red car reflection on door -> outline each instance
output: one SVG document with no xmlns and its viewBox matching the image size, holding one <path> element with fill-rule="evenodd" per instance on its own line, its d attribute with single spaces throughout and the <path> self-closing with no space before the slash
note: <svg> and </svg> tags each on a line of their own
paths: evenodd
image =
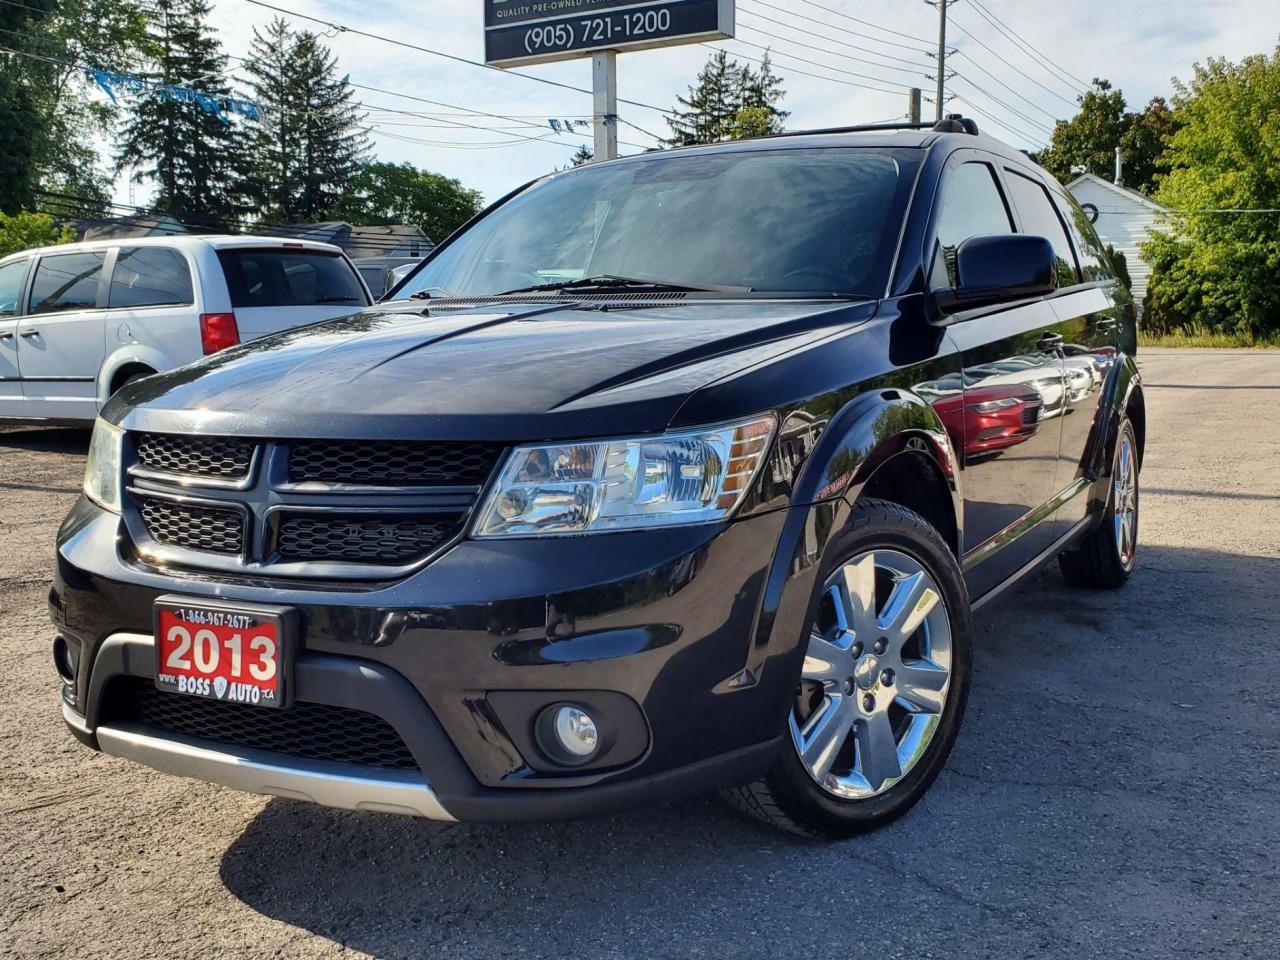
<svg viewBox="0 0 1280 960">
<path fill-rule="evenodd" d="M 932 404 L 957 449 L 967 459 L 1007 448 L 1026 441 L 1039 430 L 1044 402 L 1039 391 L 1027 384 L 1002 384 L 998 385 L 968 387 L 963 394 L 949 396 Z"/>
</svg>

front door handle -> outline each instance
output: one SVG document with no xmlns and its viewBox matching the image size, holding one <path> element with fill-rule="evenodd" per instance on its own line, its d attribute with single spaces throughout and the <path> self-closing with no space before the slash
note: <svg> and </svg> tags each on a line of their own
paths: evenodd
<svg viewBox="0 0 1280 960">
<path fill-rule="evenodd" d="M 1055 333 L 1046 333 L 1041 337 L 1037 343 L 1037 350 L 1044 352 L 1051 352 L 1064 341 L 1061 334 Z"/>
<path fill-rule="evenodd" d="M 1115 318 L 1109 317 L 1102 317 L 1094 321 L 1094 328 L 1100 332 L 1109 332 L 1117 328 L 1119 322 Z"/>
<path fill-rule="evenodd" d="M 38 337 L 40 334 L 39 330 L 35 329 L 31 329 L 22 331 L 20 335 L 25 338 L 29 338 Z"/>
</svg>

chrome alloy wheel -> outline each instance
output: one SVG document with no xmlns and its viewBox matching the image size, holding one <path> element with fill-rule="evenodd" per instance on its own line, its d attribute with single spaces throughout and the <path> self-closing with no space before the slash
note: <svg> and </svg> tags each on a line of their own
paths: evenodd
<svg viewBox="0 0 1280 960">
<path fill-rule="evenodd" d="M 1126 429 L 1121 435 L 1113 481 L 1113 520 L 1115 543 L 1120 562 L 1127 571 L 1134 565 L 1137 541 L 1137 470 L 1136 455 L 1132 433 Z"/>
<path fill-rule="evenodd" d="M 927 749 L 940 724 L 950 685 L 952 658 L 950 621 L 940 587 L 917 560 L 896 550 L 876 549 L 857 555 L 834 572 L 824 586 L 817 618 L 811 629 L 797 697 L 790 716 L 791 738 L 805 769 L 824 790 L 842 799 L 866 799 L 887 791 L 913 768 Z"/>
</svg>

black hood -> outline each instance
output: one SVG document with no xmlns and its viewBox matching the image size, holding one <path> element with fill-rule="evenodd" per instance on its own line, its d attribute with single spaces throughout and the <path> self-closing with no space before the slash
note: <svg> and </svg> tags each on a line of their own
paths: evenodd
<svg viewBox="0 0 1280 960">
<path fill-rule="evenodd" d="M 870 318 L 875 304 L 743 301 L 687 301 L 663 306 L 598 308 L 580 304 L 524 304 L 433 312 L 421 306 L 386 308 L 279 334 L 137 383 L 109 405 L 103 415 L 130 428 L 254 436 L 419 437 L 519 440 L 659 431 L 665 427 L 682 404 L 697 388 Z"/>
</svg>

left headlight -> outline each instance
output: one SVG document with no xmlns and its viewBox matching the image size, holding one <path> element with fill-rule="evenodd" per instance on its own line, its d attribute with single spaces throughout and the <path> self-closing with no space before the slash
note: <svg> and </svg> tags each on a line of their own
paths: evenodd
<svg viewBox="0 0 1280 960">
<path fill-rule="evenodd" d="M 768 451 L 776 423 L 772 415 L 720 426 L 639 438 L 520 447 L 514 450 L 478 516 L 473 537 L 535 536 L 595 532 L 708 522 L 726 518 L 741 503 Z"/>
<path fill-rule="evenodd" d="M 99 418 L 95 423 L 88 453 L 83 489 L 86 496 L 102 508 L 115 513 L 121 513 L 121 490 L 123 431 Z"/>
</svg>

